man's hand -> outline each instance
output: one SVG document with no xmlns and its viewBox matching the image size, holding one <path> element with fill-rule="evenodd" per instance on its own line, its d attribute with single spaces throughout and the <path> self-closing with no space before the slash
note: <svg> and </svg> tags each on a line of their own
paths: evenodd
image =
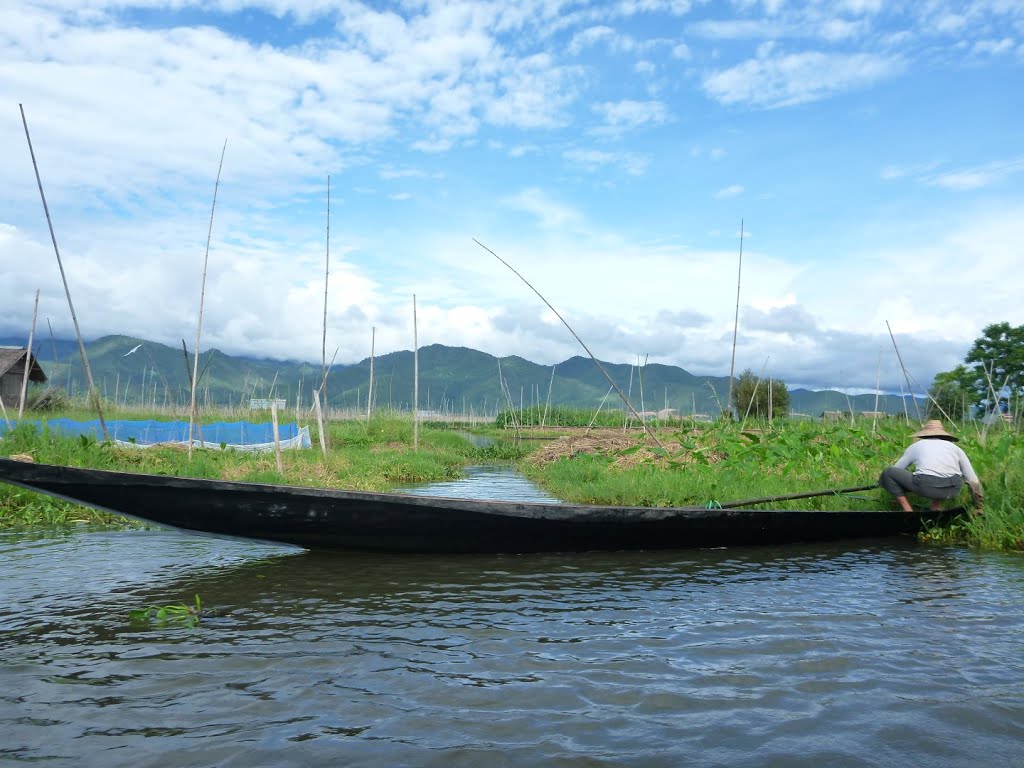
<svg viewBox="0 0 1024 768">
<path fill-rule="evenodd" d="M 980 484 L 970 484 L 970 490 L 974 504 L 976 513 L 981 513 L 983 505 L 983 492 Z"/>
</svg>

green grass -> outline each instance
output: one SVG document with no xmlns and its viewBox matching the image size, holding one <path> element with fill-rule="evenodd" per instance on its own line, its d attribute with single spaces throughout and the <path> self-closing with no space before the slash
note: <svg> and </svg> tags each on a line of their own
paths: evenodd
<svg viewBox="0 0 1024 768">
<path fill-rule="evenodd" d="M 521 462 L 522 472 L 552 495 L 575 503 L 657 506 L 702 506 L 798 493 L 875 484 L 882 469 L 896 460 L 910 442 L 914 427 L 892 421 L 872 427 L 870 420 L 854 424 L 777 420 L 772 424 L 741 431 L 738 424 L 722 423 L 658 434 L 665 451 L 638 436 L 631 447 L 578 453 L 547 462 L 529 458 Z M 945 527 L 928 531 L 927 540 L 965 543 L 991 549 L 1024 549 L 1024 440 L 1009 429 L 982 436 L 976 431 L 965 431 L 960 439 L 986 489 L 984 515 L 963 515 Z M 760 505 L 764 507 L 798 509 L 896 509 L 895 500 L 878 488 L 847 495 L 827 495 Z M 971 505 L 966 488 L 958 502 Z"/>
<path fill-rule="evenodd" d="M 374 417 L 369 421 L 331 422 L 328 431 L 330 449 L 325 459 L 319 447 L 319 435 L 314 432 L 312 449 L 282 451 L 283 472 L 278 471 L 274 453 L 252 453 L 229 450 L 194 449 L 190 458 L 187 451 L 178 447 L 124 448 L 86 438 L 67 437 L 26 426 L 14 429 L 0 444 L 0 455 L 24 454 L 41 463 L 152 474 L 383 492 L 404 484 L 435 482 L 458 478 L 466 465 L 516 459 L 523 452 L 505 447 L 478 448 L 448 429 L 419 428 L 418 450 L 413 450 L 413 427 L 411 419 L 391 416 Z M 68 525 L 80 522 L 107 524 L 130 524 L 124 519 L 0 483 L 0 527 L 26 527 Z"/>
</svg>

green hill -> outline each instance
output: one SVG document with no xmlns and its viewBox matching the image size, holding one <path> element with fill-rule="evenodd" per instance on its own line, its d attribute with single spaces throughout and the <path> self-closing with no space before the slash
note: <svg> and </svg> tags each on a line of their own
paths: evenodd
<svg viewBox="0 0 1024 768">
<path fill-rule="evenodd" d="M 550 400 L 552 405 L 587 408 L 623 408 L 621 401 L 593 360 L 578 355 L 553 366 L 540 365 L 516 356 L 499 358 L 470 348 L 433 345 L 419 349 L 419 408 L 436 412 L 490 415 L 507 406 L 541 407 Z M 153 403 L 158 406 L 183 406 L 189 402 L 192 361 L 183 350 L 135 337 L 118 335 L 100 338 L 85 345 L 95 383 L 105 398 L 123 404 Z M 311 404 L 312 392 L 321 383 L 321 367 L 310 363 L 227 355 L 215 349 L 200 353 L 198 398 L 201 404 L 246 406 L 251 398 L 281 398 L 291 407 Z M 683 414 L 717 414 L 728 393 L 728 377 L 696 376 L 678 367 L 659 364 L 638 366 L 601 362 L 604 369 L 637 410 L 656 411 L 669 407 Z M 376 357 L 372 362 L 375 407 L 410 411 L 413 394 L 414 352 L 398 351 Z M 334 365 L 329 372 L 325 391 L 331 408 L 366 411 L 371 362 L 369 358 L 352 365 Z M 75 394 L 83 392 L 85 379 L 76 343 L 65 341 L 36 343 L 36 354 L 52 384 Z M 792 413 L 820 416 L 824 411 L 875 411 L 875 394 L 851 396 L 832 390 L 818 391 L 790 389 Z M 878 399 L 879 412 L 904 413 L 904 399 L 885 394 Z M 3 344 L 24 344 L 15 340 L 0 340 Z"/>
</svg>

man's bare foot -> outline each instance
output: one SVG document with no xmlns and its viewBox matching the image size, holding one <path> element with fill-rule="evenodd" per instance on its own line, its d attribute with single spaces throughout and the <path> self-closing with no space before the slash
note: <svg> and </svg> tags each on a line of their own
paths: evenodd
<svg viewBox="0 0 1024 768">
<path fill-rule="evenodd" d="M 941 501 L 933 501 L 930 506 L 930 511 L 942 511 L 942 505 Z"/>
</svg>

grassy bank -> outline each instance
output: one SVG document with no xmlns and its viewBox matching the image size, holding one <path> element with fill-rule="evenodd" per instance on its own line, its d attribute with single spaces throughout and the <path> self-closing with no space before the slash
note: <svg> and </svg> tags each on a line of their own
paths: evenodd
<svg viewBox="0 0 1024 768">
<path fill-rule="evenodd" d="M 542 448 L 520 463 L 523 472 L 551 494 L 575 503 L 696 506 L 874 484 L 883 468 L 900 457 L 916 428 L 899 421 L 827 423 L 779 419 L 772 424 L 741 430 L 737 424 L 717 423 L 658 432 L 660 444 L 635 432 L 581 430 Z M 986 488 L 984 515 L 963 515 L 948 525 L 928 531 L 923 538 L 999 549 L 1024 550 L 1024 440 L 1008 428 L 986 434 L 965 430 L 960 441 Z M 759 506 L 798 509 L 896 509 L 894 500 L 878 488 L 845 495 L 826 495 Z M 971 504 L 966 488 L 958 503 Z"/>
<path fill-rule="evenodd" d="M 314 430 L 312 450 L 283 452 L 283 472 L 278 472 L 274 455 L 195 449 L 191 458 L 181 448 L 128 448 L 20 429 L 0 443 L 0 454 L 27 454 L 38 462 L 159 474 L 373 491 L 390 490 L 400 485 L 453 479 L 469 464 L 516 460 L 524 474 L 557 498 L 579 503 L 655 506 L 698 506 L 829 489 L 875 484 L 881 470 L 900 456 L 915 428 L 897 420 L 824 423 L 793 419 L 755 426 L 724 423 L 661 426 L 657 443 L 636 430 L 559 427 L 546 429 L 544 441 L 500 442 L 489 448 L 474 447 L 447 424 L 420 425 L 418 450 L 413 450 L 413 425 L 409 416 L 381 415 L 371 419 L 331 422 L 328 433 L 330 450 L 326 459 L 319 450 L 319 437 Z M 977 430 L 962 430 L 960 440 L 986 488 L 984 515 L 964 515 L 922 534 L 925 540 L 1007 550 L 1024 550 L 1024 440 L 1012 430 L 1002 427 L 985 435 Z M 116 523 L 107 515 L 0 484 L 0 526 L 48 526 L 83 522 Z M 771 504 L 774 508 L 813 509 L 895 509 L 894 501 L 877 488 L 842 496 L 828 495 Z M 490 429 L 508 435 L 520 430 L 516 429 Z M 219 414 L 207 414 L 205 421 L 218 420 Z M 958 501 L 970 503 L 966 490 Z"/>
</svg>

